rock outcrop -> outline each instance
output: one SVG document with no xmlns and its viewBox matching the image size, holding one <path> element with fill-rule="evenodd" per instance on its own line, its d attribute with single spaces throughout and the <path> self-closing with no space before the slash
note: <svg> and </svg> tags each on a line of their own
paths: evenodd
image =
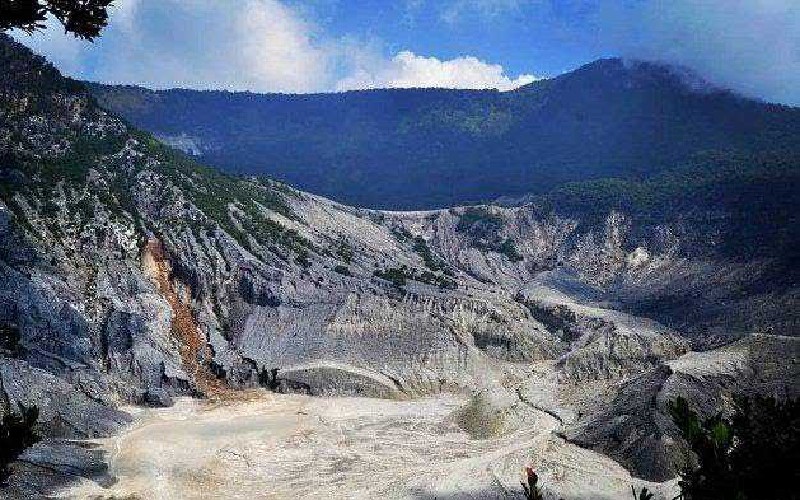
<svg viewBox="0 0 800 500">
<path fill-rule="evenodd" d="M 734 344 L 712 351 L 689 353 L 632 378 L 623 384 L 610 402 L 604 404 L 581 421 L 566 430 L 566 437 L 577 444 L 606 453 L 644 479 L 662 481 L 675 476 L 686 463 L 688 450 L 670 416 L 669 405 L 679 397 L 686 398 L 695 412 L 703 419 L 731 412 L 734 395 L 761 395 L 783 399 L 787 397 L 796 398 L 800 379 L 797 368 L 800 358 L 798 338 L 761 335 L 753 335 Z"/>
</svg>

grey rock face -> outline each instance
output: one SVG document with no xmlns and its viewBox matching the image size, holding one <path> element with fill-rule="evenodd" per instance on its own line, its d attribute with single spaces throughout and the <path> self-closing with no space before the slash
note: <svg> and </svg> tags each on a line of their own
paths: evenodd
<svg viewBox="0 0 800 500">
<path fill-rule="evenodd" d="M 703 420 L 730 411 L 734 395 L 761 394 L 780 398 L 796 397 L 798 384 L 796 367 L 800 359 L 795 338 L 753 335 L 732 345 L 712 351 L 688 353 L 624 383 L 611 401 L 596 410 L 566 431 L 566 436 L 575 443 L 606 453 L 645 479 L 664 480 L 675 476 L 686 461 L 688 450 L 670 416 L 668 408 L 678 397 L 684 397 Z"/>
<path fill-rule="evenodd" d="M 751 373 L 751 384 L 754 392 L 780 399 L 790 398 L 795 399 L 800 397 L 800 338 L 794 337 L 763 335 L 754 335 L 750 340 L 747 363 Z"/>
<path fill-rule="evenodd" d="M 155 407 L 167 407 L 172 406 L 173 402 L 169 394 L 163 388 L 150 388 L 144 395 L 142 403 L 148 406 Z"/>
<path fill-rule="evenodd" d="M 669 436 L 665 436 L 662 429 L 671 425 L 668 417 L 662 413 L 656 405 L 657 397 L 664 384 L 671 374 L 671 370 L 664 365 L 632 379 L 622 386 L 607 410 L 595 415 L 587 422 L 579 427 L 566 432 L 567 439 L 579 445 L 600 451 L 610 456 L 630 470 L 637 476 L 648 480 L 663 481 L 675 476 L 676 469 L 670 449 L 672 441 Z"/>
<path fill-rule="evenodd" d="M 12 475 L 7 486 L 1 491 L 5 500 L 26 500 L 45 497 L 45 492 L 54 492 L 80 478 L 85 478 L 102 485 L 109 484 L 114 480 L 108 474 L 107 456 L 99 446 L 87 442 L 53 439 L 49 439 L 40 442 L 24 452 L 19 461 L 12 464 Z"/>
<path fill-rule="evenodd" d="M 131 420 L 127 414 L 117 411 L 100 401 L 91 398 L 89 394 L 102 391 L 103 387 L 91 387 L 98 382 L 92 379 L 94 375 L 90 373 L 82 380 L 78 374 L 73 374 L 74 380 L 72 384 L 46 371 L 32 367 L 22 360 L 14 360 L 0 359 L 0 385 L 3 401 L 8 403 L 10 408 L 15 408 L 19 402 L 27 406 L 35 405 L 40 408 L 39 426 L 43 435 L 66 438 L 85 438 L 109 436 Z"/>
<path fill-rule="evenodd" d="M 275 373 L 274 383 L 277 389 L 282 392 L 300 392 L 315 396 L 358 396 L 388 398 L 397 398 L 402 394 L 401 389 L 396 382 L 382 375 L 369 371 L 335 363 L 315 363 L 306 365 L 286 368 L 279 370 Z"/>
</svg>

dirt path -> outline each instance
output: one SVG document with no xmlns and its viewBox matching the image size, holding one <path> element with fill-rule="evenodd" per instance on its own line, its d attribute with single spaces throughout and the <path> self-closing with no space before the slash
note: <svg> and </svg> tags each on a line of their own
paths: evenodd
<svg viewBox="0 0 800 500">
<path fill-rule="evenodd" d="M 472 440 L 451 423 L 450 414 L 463 403 L 461 398 L 448 396 L 404 402 L 356 398 L 311 398 L 295 395 L 261 394 L 256 400 L 212 405 L 189 399 L 180 400 L 173 408 L 140 412 L 138 425 L 116 438 L 101 442 L 111 453 L 111 472 L 119 480 L 108 490 L 88 481 L 63 493 L 62 498 L 226 499 L 365 498 L 455 499 L 478 498 L 514 498 L 522 466 L 530 463 L 539 470 L 544 482 L 565 498 L 628 498 L 630 484 L 639 484 L 612 460 L 563 442 L 551 432 L 559 423 L 544 412 L 532 428 L 497 439 Z"/>
</svg>

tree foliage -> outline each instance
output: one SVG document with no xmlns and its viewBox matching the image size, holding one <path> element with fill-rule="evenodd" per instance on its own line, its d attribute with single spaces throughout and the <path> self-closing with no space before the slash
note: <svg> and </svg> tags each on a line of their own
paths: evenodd
<svg viewBox="0 0 800 500">
<path fill-rule="evenodd" d="M 637 493 L 637 491 L 634 486 L 631 486 L 631 489 L 634 500 L 654 500 L 655 497 L 653 493 L 649 491 L 646 487 L 642 487 Z"/>
<path fill-rule="evenodd" d="M 682 500 L 749 500 L 772 499 L 790 500 L 800 498 L 797 486 L 800 482 L 800 470 L 797 466 L 800 461 L 800 400 L 779 402 L 774 399 L 756 396 L 752 398 L 736 397 L 734 415 L 728 420 L 719 415 L 702 421 L 683 398 L 679 398 L 670 405 L 670 413 L 695 455 L 695 465 L 686 467 L 679 482 Z"/>
<path fill-rule="evenodd" d="M 106 26 L 108 21 L 108 9 L 114 0 L 0 0 L 0 31 L 19 29 L 29 34 L 45 28 L 45 21 L 50 14 L 63 25 L 66 32 L 83 39 L 94 40 Z"/>
</svg>

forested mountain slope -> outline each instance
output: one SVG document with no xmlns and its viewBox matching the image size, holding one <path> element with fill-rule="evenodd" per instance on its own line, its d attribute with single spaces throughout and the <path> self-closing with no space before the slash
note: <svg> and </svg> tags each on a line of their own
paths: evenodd
<svg viewBox="0 0 800 500">
<path fill-rule="evenodd" d="M 800 110 L 756 101 L 717 89 L 682 70 L 651 63 L 604 59 L 552 79 L 539 81 L 511 92 L 417 89 L 377 90 L 315 95 L 269 95 L 181 90 L 152 91 L 140 88 L 93 85 L 91 90 L 104 107 L 225 171 L 269 176 L 342 202 L 370 208 L 405 209 L 433 208 L 488 201 L 500 197 L 544 193 L 564 183 L 611 177 L 633 180 L 658 175 L 711 152 L 724 157 L 800 150 Z"/>
</svg>

